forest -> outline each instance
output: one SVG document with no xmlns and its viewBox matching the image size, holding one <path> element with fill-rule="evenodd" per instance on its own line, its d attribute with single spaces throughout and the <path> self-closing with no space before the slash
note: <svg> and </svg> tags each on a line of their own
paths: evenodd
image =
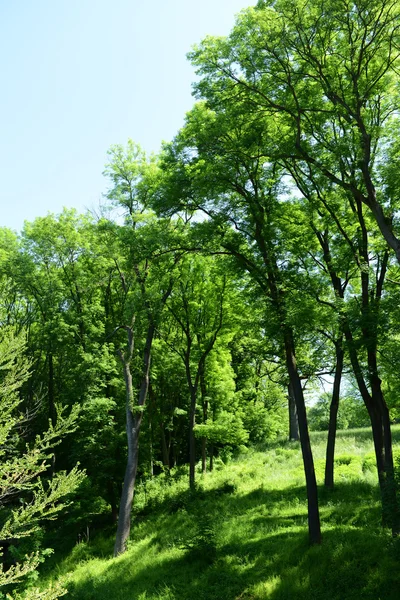
<svg viewBox="0 0 400 600">
<path fill-rule="evenodd" d="M 1 551 L 0 598 L 16 600 L 95 599 L 300 599 L 398 599 L 400 543 L 400 428 L 400 177 L 400 0 L 262 0 L 239 14 L 229 37 L 207 37 L 187 55 L 197 72 L 193 106 L 173 140 L 149 157 L 134 140 L 110 147 L 104 171 L 104 199 L 98 214 L 79 214 L 71 208 L 26 222 L 20 233 L 0 227 L 0 545 Z M 129 571 L 134 583 L 120 583 Z"/>
</svg>

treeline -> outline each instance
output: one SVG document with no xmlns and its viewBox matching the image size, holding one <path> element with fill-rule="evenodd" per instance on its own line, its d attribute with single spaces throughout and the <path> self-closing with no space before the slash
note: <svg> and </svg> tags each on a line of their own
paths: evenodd
<svg viewBox="0 0 400 600">
<path fill-rule="evenodd" d="M 334 486 L 334 451 L 342 375 L 356 387 L 372 428 L 384 524 L 399 534 L 399 519 L 390 425 L 398 410 L 400 351 L 400 244 L 398 164 L 399 157 L 398 74 L 400 49 L 399 2 L 360 0 L 352 2 L 279 0 L 242 11 L 229 38 L 208 38 L 189 55 L 200 76 L 194 90 L 198 100 L 175 139 L 149 160 L 135 143 L 111 148 L 105 174 L 109 183 L 101 218 L 81 217 L 70 211 L 28 223 L 19 237 L 3 229 L 1 243 L 1 304 L 4 340 L 25 337 L 25 347 L 14 352 L 29 361 L 30 371 L 21 384 L 19 411 L 23 410 L 29 425 L 14 432 L 6 450 L 13 456 L 50 422 L 54 431 L 60 412 L 80 411 L 67 437 L 49 454 L 48 480 L 79 462 L 88 477 L 80 489 L 82 515 L 89 519 L 89 506 L 108 509 L 118 525 L 115 554 L 125 551 L 136 479 L 189 463 L 189 485 L 194 488 L 198 460 L 206 471 L 217 457 L 250 442 L 262 441 L 289 431 L 290 439 L 300 438 L 308 498 L 310 543 L 321 542 L 317 489 L 303 388 L 318 377 L 331 376 L 325 486 Z M 17 497 L 29 498 L 29 486 L 8 496 L 2 505 L 11 513 Z"/>
<path fill-rule="evenodd" d="M 251 282 L 239 272 L 231 257 L 200 248 L 196 227 L 182 218 L 160 218 L 140 204 L 139 195 L 133 186 L 122 194 L 135 195 L 136 209 L 128 212 L 122 224 L 119 217 L 96 220 L 67 210 L 57 217 L 50 215 L 26 224 L 20 236 L 3 229 L 1 270 L 2 370 L 14 394 L 2 394 L 2 412 L 9 437 L 5 455 L 10 458 L 4 469 L 14 471 L 21 465 L 12 463 L 18 453 L 23 457 L 26 443 L 35 457 L 38 435 L 48 440 L 37 458 L 37 468 L 25 483 L 22 469 L 15 488 L 4 494 L 4 514 L 14 515 L 16 503 L 29 503 L 43 473 L 44 499 L 50 492 L 52 483 L 63 472 L 72 472 L 71 485 L 63 488 L 64 495 L 74 492 L 73 511 L 77 534 L 99 514 L 109 514 L 109 519 L 121 527 L 116 553 L 122 552 L 129 534 L 132 500 L 137 473 L 142 480 L 190 462 L 190 485 L 195 486 L 195 463 L 201 458 L 203 472 L 213 468 L 214 458 L 224 458 L 247 443 L 272 439 L 287 432 L 285 375 L 264 329 L 265 316 L 262 305 L 251 294 Z M 132 168 L 138 178 L 137 148 L 131 143 L 126 151 L 119 147 L 112 150 L 110 168 L 126 169 L 109 193 L 110 199 Z M 4 530 L 2 539 L 8 549 L 8 540 L 32 534 L 32 522 L 29 518 L 22 529 L 15 526 L 12 535 Z M 47 516 L 45 502 L 37 507 L 35 531 Z M 86 476 L 85 481 L 75 470 L 76 463 Z M 148 169 L 142 154 L 140 168 Z M 8 420 L 11 413 L 16 414 L 13 424 Z M 13 560 L 8 550 L 6 563 Z M 52 505 L 60 499 L 51 497 Z"/>
</svg>

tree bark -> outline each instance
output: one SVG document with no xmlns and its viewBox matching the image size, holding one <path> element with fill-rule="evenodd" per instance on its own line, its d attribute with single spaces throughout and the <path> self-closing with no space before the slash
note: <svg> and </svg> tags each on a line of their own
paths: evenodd
<svg viewBox="0 0 400 600">
<path fill-rule="evenodd" d="M 360 269 L 362 310 L 364 324 L 362 328 L 363 344 L 367 355 L 369 391 L 361 366 L 347 314 L 343 310 L 340 315 L 341 326 L 345 336 L 351 363 L 361 396 L 368 411 L 371 423 L 379 482 L 382 500 L 382 512 L 383 522 L 391 523 L 393 535 L 398 535 L 400 528 L 399 511 L 397 505 L 396 489 L 394 479 L 394 473 L 392 449 L 392 440 L 389 413 L 382 391 L 377 362 L 377 348 L 378 342 L 377 331 L 380 303 L 388 262 L 388 251 L 383 256 L 380 272 L 376 273 L 376 289 L 371 292 L 370 287 L 369 274 L 366 269 Z M 341 281 L 333 267 L 327 233 L 322 234 L 314 229 L 324 254 L 324 260 L 329 272 L 333 288 L 337 297 L 344 301 L 344 290 Z M 357 214 L 360 225 L 361 238 L 359 244 L 360 252 L 365 264 L 369 265 L 368 242 L 368 234 L 365 224 L 360 199 L 355 198 L 357 207 L 353 209 Z"/>
<path fill-rule="evenodd" d="M 149 453 L 150 471 L 150 475 L 152 479 L 154 476 L 154 458 L 153 453 L 154 455 L 153 446 L 153 432 L 152 427 L 151 416 L 149 413 Z"/>
<path fill-rule="evenodd" d="M 163 466 L 167 468 L 169 470 L 170 468 L 170 464 L 168 447 L 167 446 L 165 432 L 164 424 L 161 420 L 160 424 L 161 438 L 161 446 L 162 456 Z"/>
<path fill-rule="evenodd" d="M 141 413 L 134 415 L 132 411 L 133 397 L 133 393 L 132 376 L 130 370 L 130 362 L 124 356 L 123 363 L 124 377 L 126 389 L 126 428 L 128 447 L 128 454 L 122 493 L 120 503 L 116 539 L 114 549 L 114 557 L 126 551 L 126 543 L 130 533 L 131 519 L 131 513 L 138 460 L 138 444 L 141 421 Z"/>
<path fill-rule="evenodd" d="M 190 386 L 190 395 L 191 401 L 190 406 L 189 429 L 189 484 L 191 489 L 193 489 L 195 485 L 195 475 L 196 453 L 196 443 L 194 431 L 195 423 L 196 404 L 196 400 L 197 390 L 195 386 Z"/>
<path fill-rule="evenodd" d="M 210 457 L 210 472 L 214 471 L 213 470 L 214 464 L 214 445 L 212 442 L 210 445 L 209 455 Z"/>
<path fill-rule="evenodd" d="M 369 201 L 367 202 L 363 199 L 364 203 L 369 207 L 375 218 L 378 226 L 384 238 L 389 246 L 394 250 L 398 262 L 400 265 L 400 239 L 394 235 L 393 230 L 391 219 L 388 219 L 385 215 L 382 207 L 376 199 L 376 195 L 374 190 L 373 196 L 370 195 Z"/>
<path fill-rule="evenodd" d="M 128 455 L 124 481 L 120 504 L 116 539 L 114 549 L 114 557 L 126 551 L 126 544 L 129 537 L 131 524 L 131 514 L 137 470 L 139 446 L 139 436 L 142 417 L 142 412 L 147 396 L 149 384 L 149 376 L 151 357 L 151 349 L 155 331 L 155 327 L 152 322 L 148 328 L 143 357 L 143 367 L 137 405 L 139 411 L 133 414 L 133 400 L 134 396 L 132 382 L 132 376 L 130 370 L 130 364 L 133 353 L 133 333 L 131 328 L 127 328 L 129 341 L 127 354 L 120 353 L 120 357 L 123 365 L 124 376 L 126 389 L 126 426 L 128 446 Z"/>
<path fill-rule="evenodd" d="M 280 283 L 281 275 L 271 239 L 264 236 L 264 227 L 266 223 L 266 215 L 264 206 L 255 197 L 255 207 L 252 214 L 254 221 L 254 238 L 261 253 L 266 273 L 261 274 L 257 267 L 230 244 L 224 244 L 225 248 L 230 251 L 256 280 L 270 299 L 275 310 L 281 327 L 286 365 L 295 400 L 304 468 L 305 472 L 308 507 L 308 520 L 309 540 L 311 544 L 319 544 L 321 540 L 321 533 L 316 479 L 307 421 L 304 397 L 296 362 L 293 332 L 287 322 L 285 302 L 285 293 Z M 246 199 L 246 192 L 242 192 Z"/>
<path fill-rule="evenodd" d="M 116 496 L 115 492 L 113 480 L 109 480 L 107 486 L 107 490 L 110 502 L 111 512 L 111 519 L 113 524 L 117 524 L 118 518 L 118 509 Z"/>
<path fill-rule="evenodd" d="M 204 364 L 200 377 L 201 400 L 202 404 L 203 416 L 203 423 L 206 424 L 208 417 L 208 403 L 206 395 L 206 384 L 205 379 Z M 207 469 L 207 438 L 203 437 L 201 441 L 202 443 L 202 473 L 205 474 Z"/>
<path fill-rule="evenodd" d="M 337 426 L 337 418 L 340 396 L 340 388 L 343 369 L 344 355 L 344 351 L 341 338 L 335 342 L 336 356 L 336 363 L 334 381 L 330 410 L 327 447 L 326 453 L 325 476 L 325 487 L 333 489 L 334 485 L 334 462 L 335 446 Z"/>
<path fill-rule="evenodd" d="M 49 413 L 50 418 L 52 426 L 55 427 L 57 420 L 57 414 L 55 402 L 54 379 L 54 368 L 53 355 L 51 349 L 48 355 L 49 374 L 48 383 L 48 391 Z M 50 475 L 53 478 L 55 474 L 56 455 L 54 451 L 51 456 Z"/>
<path fill-rule="evenodd" d="M 381 386 L 381 381 L 376 370 L 371 377 L 371 381 L 372 397 L 374 405 L 378 407 L 376 421 L 377 436 L 379 443 L 378 447 L 381 472 L 378 473 L 382 497 L 383 521 L 386 525 L 391 527 L 393 535 L 396 536 L 400 533 L 399 512 L 397 500 L 396 486 L 394 474 L 394 465 L 392 447 L 392 440 L 389 411 L 385 401 Z M 376 358 L 376 353 L 369 362 L 375 364 Z"/>
<path fill-rule="evenodd" d="M 141 415 L 134 416 L 130 410 L 127 416 L 128 457 L 125 473 L 123 488 L 121 496 L 118 520 L 116 539 L 114 549 L 114 558 L 126 551 L 126 544 L 129 537 L 131 525 L 131 514 L 137 469 L 139 445 L 138 445 L 141 420 Z"/>
<path fill-rule="evenodd" d="M 306 483 L 308 506 L 308 522 L 309 538 L 310 544 L 317 544 L 321 543 L 321 533 L 318 500 L 318 496 L 314 465 L 309 435 L 304 397 L 300 379 L 297 368 L 292 332 L 286 326 L 284 334 L 285 351 L 286 361 L 289 377 L 296 403 L 299 427 L 300 438 Z"/>
<path fill-rule="evenodd" d="M 289 381 L 288 388 L 288 398 L 289 420 L 289 441 L 299 441 L 299 431 L 297 415 L 296 403 L 293 391 L 292 385 Z"/>
<path fill-rule="evenodd" d="M 204 436 L 201 441 L 202 441 L 202 472 L 204 475 L 207 471 L 207 440 Z"/>
</svg>

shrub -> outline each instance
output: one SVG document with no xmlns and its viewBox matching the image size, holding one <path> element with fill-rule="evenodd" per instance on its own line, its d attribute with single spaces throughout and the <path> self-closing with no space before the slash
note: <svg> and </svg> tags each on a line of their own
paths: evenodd
<svg viewBox="0 0 400 600">
<path fill-rule="evenodd" d="M 188 556 L 189 560 L 205 562 L 209 564 L 213 563 L 216 557 L 217 544 L 216 543 L 216 534 L 215 527 L 210 516 L 199 511 L 193 518 L 193 525 L 190 533 L 186 539 L 180 540 L 179 546 L 180 548 L 188 551 Z"/>
</svg>

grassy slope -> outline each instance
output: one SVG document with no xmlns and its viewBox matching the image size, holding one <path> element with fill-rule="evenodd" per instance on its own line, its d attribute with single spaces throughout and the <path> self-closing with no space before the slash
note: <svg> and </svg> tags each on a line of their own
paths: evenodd
<svg viewBox="0 0 400 600">
<path fill-rule="evenodd" d="M 329 493 L 320 486 L 320 504 L 324 544 L 309 549 L 307 541 L 307 517 L 304 478 L 299 447 L 295 444 L 281 444 L 264 451 L 251 451 L 226 466 L 219 464 L 217 470 L 202 479 L 195 497 L 188 494 L 186 478 L 173 478 L 170 483 L 158 481 L 147 486 L 145 504 L 143 491 L 137 498 L 137 512 L 128 551 L 117 559 L 110 559 L 113 539 L 96 539 L 92 542 L 76 546 L 70 555 L 52 569 L 51 579 L 66 578 L 69 593 L 65 598 L 79 600 L 258 600 L 266 599 L 397 600 L 400 596 L 400 542 L 391 538 L 388 532 L 380 527 L 379 493 L 376 486 L 372 443 L 368 431 L 339 432 L 337 447 L 336 489 Z M 326 435 L 314 434 L 313 445 L 318 480 L 322 485 Z M 397 447 L 400 441 L 400 427 L 394 431 Z"/>
</svg>

